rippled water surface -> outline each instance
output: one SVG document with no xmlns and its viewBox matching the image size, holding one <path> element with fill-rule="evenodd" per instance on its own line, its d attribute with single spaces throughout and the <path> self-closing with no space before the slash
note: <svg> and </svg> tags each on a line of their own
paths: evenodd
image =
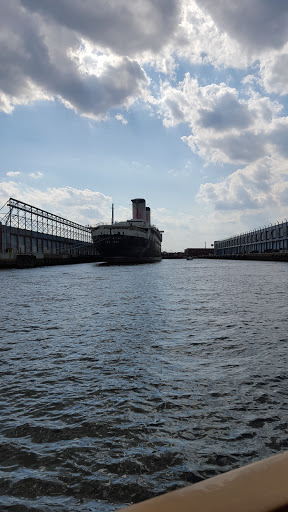
<svg viewBox="0 0 288 512">
<path fill-rule="evenodd" d="M 111 512 L 124 506 L 229 470 L 287 449 L 288 390 L 287 373 L 287 311 L 288 267 L 286 263 L 200 260 L 165 260 L 153 265 L 111 267 L 93 264 L 1 271 L 1 342 L 0 507 L 2 511 L 88 511 Z"/>
</svg>

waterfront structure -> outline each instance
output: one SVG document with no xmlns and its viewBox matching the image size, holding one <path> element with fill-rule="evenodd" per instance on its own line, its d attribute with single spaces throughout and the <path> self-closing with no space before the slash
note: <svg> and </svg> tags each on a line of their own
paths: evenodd
<svg viewBox="0 0 288 512">
<path fill-rule="evenodd" d="M 204 247 L 206 248 L 186 248 L 184 252 L 185 257 L 199 258 L 203 258 L 208 257 L 206 258 L 213 257 L 214 253 L 213 248 L 208 248 Z"/>
<path fill-rule="evenodd" d="M 215 257 L 225 257 L 242 256 L 252 254 L 279 253 L 284 253 L 288 252 L 288 222 L 285 218 L 283 222 L 267 226 L 234 236 L 229 238 L 214 242 L 214 253 Z"/>
<path fill-rule="evenodd" d="M 10 198 L 3 207 L 6 211 L 0 218 L 0 265 L 7 263 L 12 264 L 21 261 L 30 257 L 29 261 L 37 260 L 38 263 L 53 259 L 58 261 L 73 257 L 93 256 L 96 255 L 95 247 L 92 242 L 90 227 L 78 224 L 18 200 Z"/>
</svg>

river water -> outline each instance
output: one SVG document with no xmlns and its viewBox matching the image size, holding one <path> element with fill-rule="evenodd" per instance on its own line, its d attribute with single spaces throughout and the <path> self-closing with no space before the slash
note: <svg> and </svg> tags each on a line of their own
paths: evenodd
<svg viewBox="0 0 288 512">
<path fill-rule="evenodd" d="M 211 260 L 167 260 L 151 265 L 109 267 L 99 264 L 89 264 L 0 271 L 1 293 L 1 342 L 0 511 L 82 511 L 112 512 L 125 506 L 283 451 L 288 448 L 287 313 L 288 263 Z"/>
</svg>

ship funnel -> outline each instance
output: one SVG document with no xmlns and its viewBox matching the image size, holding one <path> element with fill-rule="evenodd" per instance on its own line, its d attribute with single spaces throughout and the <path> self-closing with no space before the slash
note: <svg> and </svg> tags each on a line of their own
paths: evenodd
<svg viewBox="0 0 288 512">
<path fill-rule="evenodd" d="M 150 213 L 150 208 L 148 207 L 146 207 L 146 221 L 149 225 L 151 220 Z"/>
<path fill-rule="evenodd" d="M 133 220 L 141 220 L 145 222 L 146 218 L 146 203 L 145 199 L 136 198 L 138 199 L 132 199 L 133 209 Z"/>
</svg>

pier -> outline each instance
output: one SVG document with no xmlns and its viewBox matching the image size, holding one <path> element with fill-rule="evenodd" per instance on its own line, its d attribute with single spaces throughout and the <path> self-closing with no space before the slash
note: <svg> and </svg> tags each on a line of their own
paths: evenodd
<svg viewBox="0 0 288 512">
<path fill-rule="evenodd" d="M 285 221 L 267 226 L 244 233 L 222 240 L 214 242 L 214 252 L 216 258 L 232 258 L 247 259 L 270 260 L 288 261 L 288 222 L 286 218 Z"/>
<path fill-rule="evenodd" d="M 18 200 L 10 198 L 1 210 L 5 210 L 0 219 L 0 268 L 36 266 L 78 263 L 93 261 L 98 261 L 97 252 L 91 238 L 91 230 L 89 226 L 84 226 L 68 220 Z"/>
</svg>

